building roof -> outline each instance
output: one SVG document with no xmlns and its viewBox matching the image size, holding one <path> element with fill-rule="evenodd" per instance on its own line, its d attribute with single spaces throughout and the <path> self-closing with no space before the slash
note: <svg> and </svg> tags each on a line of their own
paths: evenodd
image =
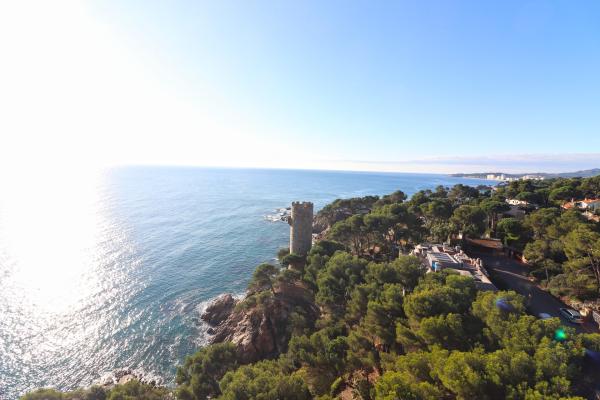
<svg viewBox="0 0 600 400">
<path fill-rule="evenodd" d="M 414 247 L 418 254 L 425 255 L 429 263 L 428 271 L 433 273 L 440 268 L 444 270 L 448 269 L 464 276 L 469 276 L 474 279 L 476 287 L 481 290 L 497 290 L 489 278 L 487 272 L 479 259 L 473 259 L 461 251 L 457 248 L 453 248 L 442 245 L 428 244 L 421 244 Z"/>
<path fill-rule="evenodd" d="M 501 250 L 503 249 L 503 245 L 501 241 L 500 240 L 488 239 L 474 239 L 469 238 L 465 239 L 471 244 L 487 248 Z"/>
<path fill-rule="evenodd" d="M 568 209 L 566 210 L 576 207 L 580 207 L 580 204 L 584 204 L 587 206 L 591 204 L 600 203 L 600 199 L 590 199 L 586 198 L 582 200 L 573 200 L 569 202 L 564 203 L 562 206 L 563 209 Z"/>
<path fill-rule="evenodd" d="M 458 261 L 455 259 L 450 255 L 446 253 L 440 252 L 431 252 L 427 254 L 429 255 L 427 256 L 431 256 L 432 259 L 437 262 L 448 263 L 458 264 Z"/>
<path fill-rule="evenodd" d="M 595 203 L 600 202 L 600 199 L 590 199 L 586 198 L 580 202 L 587 204 L 591 204 Z"/>
</svg>

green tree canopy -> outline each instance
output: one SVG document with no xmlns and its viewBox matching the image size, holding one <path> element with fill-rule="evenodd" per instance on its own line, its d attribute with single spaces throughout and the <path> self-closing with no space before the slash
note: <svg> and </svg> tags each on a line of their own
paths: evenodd
<svg viewBox="0 0 600 400">
<path fill-rule="evenodd" d="M 276 276 L 279 271 L 279 269 L 273 265 L 264 263 L 260 265 L 256 268 L 250 281 L 248 285 L 248 289 L 251 293 L 265 290 L 269 290 L 274 291 L 273 284 Z"/>
<path fill-rule="evenodd" d="M 209 397 L 215 397 L 221 393 L 218 381 L 224 376 L 226 372 L 235 368 L 238 365 L 235 346 L 230 343 L 220 343 L 205 347 L 193 355 L 187 357 L 183 365 L 177 369 L 176 382 L 178 386 L 176 393 L 178 398 L 182 400 L 203 400 Z"/>
<path fill-rule="evenodd" d="M 523 249 L 528 239 L 528 231 L 522 222 L 515 218 L 504 218 L 499 221 L 497 225 L 496 231 L 498 238 L 500 238 L 506 246 L 513 246 L 519 249 Z"/>
<path fill-rule="evenodd" d="M 222 394 L 218 399 L 227 400 L 306 400 L 313 399 L 306 384 L 300 376 L 290 375 L 284 373 L 281 365 L 276 361 L 268 360 L 249 365 L 243 366 L 234 371 L 228 372 L 223 378 L 220 383 L 220 387 Z"/>
<path fill-rule="evenodd" d="M 479 237 L 484 233 L 486 228 L 485 221 L 486 215 L 478 206 L 463 205 L 455 210 L 450 220 L 456 231 L 468 236 Z"/>
<path fill-rule="evenodd" d="M 364 260 L 346 253 L 339 252 L 330 258 L 323 270 L 319 271 L 317 279 L 317 292 L 316 299 L 318 303 L 329 307 L 332 309 L 337 309 L 344 307 L 352 292 L 353 287 L 364 282 L 364 275 L 366 271 L 367 262 Z"/>
</svg>

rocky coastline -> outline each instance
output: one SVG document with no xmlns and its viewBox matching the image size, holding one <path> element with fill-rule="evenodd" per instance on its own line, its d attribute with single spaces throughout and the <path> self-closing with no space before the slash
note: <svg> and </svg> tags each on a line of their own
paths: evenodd
<svg viewBox="0 0 600 400">
<path fill-rule="evenodd" d="M 129 368 L 125 368 L 119 369 L 106 374 L 93 383 L 106 389 L 109 389 L 116 385 L 126 384 L 127 383 L 135 380 L 141 382 L 139 383 L 147 384 L 154 387 L 159 387 L 164 386 L 164 382 L 162 378 L 151 373 L 142 370 Z"/>
<path fill-rule="evenodd" d="M 253 302 L 251 298 L 254 293 L 248 293 L 244 299 L 236 299 L 230 294 L 224 294 L 216 298 L 201 315 L 201 319 L 210 325 L 208 332 L 211 336 L 209 340 L 210 344 L 226 342 L 230 342 L 236 345 L 239 359 L 241 363 L 251 363 L 263 359 L 273 358 L 286 351 L 288 342 L 291 335 L 288 322 L 293 313 L 301 314 L 310 325 L 318 318 L 319 310 L 313 300 L 311 292 L 301 285 L 279 284 L 268 299 L 258 303 Z"/>
</svg>

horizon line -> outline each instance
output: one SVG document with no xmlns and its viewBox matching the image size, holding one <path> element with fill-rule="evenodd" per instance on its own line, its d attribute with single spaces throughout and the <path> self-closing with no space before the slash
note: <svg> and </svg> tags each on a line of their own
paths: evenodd
<svg viewBox="0 0 600 400">
<path fill-rule="evenodd" d="M 196 168 L 219 169 L 256 170 L 304 171 L 329 172 L 373 173 L 388 174 L 408 174 L 431 175 L 443 175 L 450 176 L 460 174 L 470 175 L 477 174 L 482 174 L 531 175 L 542 174 L 553 175 L 573 173 L 600 169 L 600 167 L 583 168 L 567 170 L 559 172 L 551 172 L 540 170 L 535 171 L 531 170 L 524 170 L 524 172 L 505 172 L 500 168 L 483 170 L 476 172 L 429 172 L 397 170 L 393 171 L 387 170 L 371 170 L 336 168 L 324 168 L 290 167 L 258 166 L 226 165 L 202 164 L 189 164 L 185 163 L 181 164 L 171 163 L 119 163 L 101 166 L 102 169 L 134 167 L 155 167 L 178 168 Z M 373 163 L 385 164 L 388 162 L 374 162 Z M 365 165 L 370 161 L 364 161 Z M 423 161 L 421 165 L 426 165 Z M 398 162 L 401 163 L 409 163 L 407 162 Z"/>
</svg>

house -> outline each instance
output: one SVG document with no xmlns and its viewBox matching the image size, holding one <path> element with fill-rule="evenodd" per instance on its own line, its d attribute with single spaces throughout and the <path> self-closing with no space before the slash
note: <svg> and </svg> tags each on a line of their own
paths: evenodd
<svg viewBox="0 0 600 400">
<path fill-rule="evenodd" d="M 600 199 L 587 199 L 582 200 L 580 203 L 582 207 L 583 208 L 587 210 L 594 211 L 600 210 Z"/>
<path fill-rule="evenodd" d="M 585 210 L 593 212 L 600 210 L 600 199 L 590 199 L 586 198 L 582 200 L 577 200 L 572 199 L 572 201 L 562 204 L 562 208 L 567 210 L 570 209 L 576 209 Z"/>
<path fill-rule="evenodd" d="M 427 263 L 427 269 L 429 273 L 434 273 L 443 270 L 451 270 L 461 275 L 473 278 L 478 289 L 483 290 L 497 290 L 490 280 L 481 260 L 472 258 L 468 256 L 458 247 L 452 247 L 444 245 L 432 244 L 422 244 L 415 247 L 413 251 L 415 255 L 420 256 L 423 261 Z"/>
<path fill-rule="evenodd" d="M 461 267 L 461 262 L 454 257 L 460 250 L 455 247 L 451 247 L 444 244 L 418 244 L 413 251 L 414 255 L 420 256 L 422 260 L 426 262 L 427 266 L 430 271 L 438 271 L 444 268 L 457 267 Z"/>
<path fill-rule="evenodd" d="M 599 222 L 600 222 L 600 215 L 596 214 L 593 213 L 589 211 L 586 211 L 581 214 L 590 221 Z"/>
<path fill-rule="evenodd" d="M 426 256 L 429 266 L 433 271 L 438 271 L 442 269 L 449 268 L 458 268 L 462 266 L 462 263 L 455 259 L 451 254 L 444 252 L 436 251 L 428 252 Z"/>
<path fill-rule="evenodd" d="M 514 199 L 507 199 L 505 200 L 506 202 L 507 203 L 514 206 L 526 206 L 530 204 L 528 201 L 516 199 L 512 198 Z"/>
</svg>

